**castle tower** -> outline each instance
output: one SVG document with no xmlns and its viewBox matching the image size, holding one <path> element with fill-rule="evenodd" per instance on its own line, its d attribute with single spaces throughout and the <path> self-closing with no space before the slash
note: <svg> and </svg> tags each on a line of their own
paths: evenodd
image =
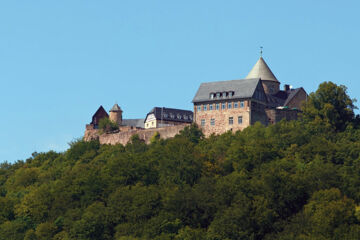
<svg viewBox="0 0 360 240">
<path fill-rule="evenodd" d="M 246 79 L 259 78 L 260 78 L 265 92 L 267 94 L 276 94 L 280 89 L 280 83 L 274 75 L 262 57 L 259 58 L 259 59 L 246 77 Z"/>
<path fill-rule="evenodd" d="M 114 105 L 110 111 L 109 118 L 111 121 L 115 122 L 120 126 L 122 123 L 122 112 L 123 112 L 119 106 L 118 104 L 114 104 Z"/>
</svg>

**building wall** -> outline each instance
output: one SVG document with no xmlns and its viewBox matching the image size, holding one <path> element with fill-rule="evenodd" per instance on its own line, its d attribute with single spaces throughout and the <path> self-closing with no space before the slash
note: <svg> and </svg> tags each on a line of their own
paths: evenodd
<svg viewBox="0 0 360 240">
<path fill-rule="evenodd" d="M 250 115 L 249 100 L 244 100 L 244 107 L 241 107 L 240 102 L 242 101 L 231 101 L 215 102 L 211 102 L 199 104 L 194 104 L 194 120 L 202 130 L 206 137 L 213 133 L 220 134 L 230 130 L 234 131 L 242 130 L 250 125 Z M 238 122 L 238 118 L 240 115 L 242 118 L 242 122 L 240 125 Z M 233 124 L 229 124 L 229 119 L 231 116 L 233 119 Z M 230 110 L 228 107 L 228 103 L 232 103 L 232 107 Z M 216 110 L 216 103 L 219 103 L 219 110 Z M 234 108 L 234 103 L 238 103 L 238 108 Z M 222 109 L 222 103 L 225 103 L 225 109 Z M 214 119 L 214 125 L 211 125 L 211 119 Z M 202 120 L 205 120 L 205 124 L 202 126 Z M 201 109 L 202 110 L 198 111 L 198 106 L 200 105 Z M 210 105 L 212 105 L 213 110 L 210 110 Z M 207 110 L 204 110 L 204 106 L 206 106 Z"/>
<path fill-rule="evenodd" d="M 266 107 L 263 103 L 255 101 L 251 101 L 251 125 L 256 124 L 254 123 L 259 122 L 262 124 L 266 126 L 269 124 L 268 117 L 265 111 Z"/>
<path fill-rule="evenodd" d="M 109 144 L 113 145 L 118 144 L 123 144 L 123 145 L 127 144 L 133 135 L 138 134 L 139 138 L 143 140 L 147 143 L 149 143 L 152 137 L 157 131 L 160 135 L 160 138 L 166 139 L 167 138 L 173 137 L 186 127 L 191 124 L 182 124 L 179 125 L 168 127 L 153 129 L 127 129 L 127 131 L 121 131 L 116 133 L 112 133 L 106 134 L 106 133 L 99 135 L 99 131 L 95 129 L 90 129 L 90 128 L 85 131 L 84 140 L 89 141 L 97 139 L 99 140 L 100 144 Z"/>
<path fill-rule="evenodd" d="M 185 123 L 181 122 L 172 121 L 158 120 L 155 119 L 150 121 L 145 122 L 145 129 L 158 128 L 172 126 L 178 125 L 182 125 Z"/>
<path fill-rule="evenodd" d="M 269 123 L 274 124 L 282 120 L 282 119 L 291 120 L 296 120 L 300 111 L 296 110 L 288 109 L 267 109 L 266 112 L 266 114 L 268 118 Z"/>
<path fill-rule="evenodd" d="M 153 128 L 157 128 L 157 121 L 155 118 L 154 120 L 146 121 L 145 124 L 145 129 Z"/>
</svg>

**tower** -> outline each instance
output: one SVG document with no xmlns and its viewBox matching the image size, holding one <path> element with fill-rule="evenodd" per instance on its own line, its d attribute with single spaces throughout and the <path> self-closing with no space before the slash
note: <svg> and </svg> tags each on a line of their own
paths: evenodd
<svg viewBox="0 0 360 240">
<path fill-rule="evenodd" d="M 122 123 L 122 112 L 123 112 L 119 106 L 118 104 L 114 104 L 114 105 L 110 111 L 109 118 L 111 121 L 115 122 L 120 126 Z"/>
<path fill-rule="evenodd" d="M 280 89 L 280 83 L 274 75 L 262 57 L 259 58 L 259 59 L 246 77 L 245 79 L 258 78 L 260 78 L 265 92 L 267 94 L 276 94 Z"/>
</svg>

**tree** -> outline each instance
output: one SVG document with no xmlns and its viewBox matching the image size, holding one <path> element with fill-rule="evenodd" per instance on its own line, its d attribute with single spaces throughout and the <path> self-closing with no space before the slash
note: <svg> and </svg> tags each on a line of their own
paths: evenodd
<svg viewBox="0 0 360 240">
<path fill-rule="evenodd" d="M 116 122 L 112 121 L 108 118 L 102 118 L 99 122 L 99 129 L 106 133 L 112 132 L 119 129 L 119 128 Z"/>
<path fill-rule="evenodd" d="M 185 137 L 190 140 L 190 141 L 194 143 L 198 143 L 202 138 L 203 140 L 204 135 L 197 125 L 197 124 L 194 123 L 193 125 L 187 126 L 182 130 L 180 132 L 177 136 L 180 137 L 180 136 Z"/>
<path fill-rule="evenodd" d="M 330 82 L 325 82 L 320 84 L 318 90 L 314 93 L 310 94 L 307 101 L 304 105 L 303 110 L 303 117 L 305 121 L 311 121 L 320 122 L 320 125 L 324 123 L 333 128 L 337 131 L 343 131 L 351 123 L 355 121 L 354 109 L 357 109 L 354 105 L 355 99 L 350 98 L 347 93 L 347 88 L 343 85 L 338 86 L 334 83 Z"/>
</svg>

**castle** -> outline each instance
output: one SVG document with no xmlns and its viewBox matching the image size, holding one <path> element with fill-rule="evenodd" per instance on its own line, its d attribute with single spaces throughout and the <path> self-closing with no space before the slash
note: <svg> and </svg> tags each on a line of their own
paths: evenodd
<svg viewBox="0 0 360 240">
<path fill-rule="evenodd" d="M 280 90 L 280 83 L 270 69 L 263 58 L 261 56 L 244 80 L 237 80 L 202 83 L 199 88 L 192 102 L 194 103 L 194 117 L 195 121 L 202 129 L 205 135 L 207 136 L 213 133 L 220 134 L 230 130 L 233 131 L 242 130 L 258 121 L 264 125 L 273 124 L 284 118 L 288 120 L 297 119 L 298 112 L 300 111 L 302 102 L 306 100 L 307 94 L 302 87 L 294 89 L 285 83 L 284 90 Z"/>
<path fill-rule="evenodd" d="M 200 126 L 206 137 L 212 134 L 219 134 L 229 131 L 236 131 L 241 130 L 257 122 L 267 125 L 276 123 L 282 119 L 293 120 L 297 119 L 302 104 L 307 98 L 307 93 L 302 87 L 293 89 L 290 85 L 285 84 L 283 90 L 280 90 L 280 83 L 261 56 L 245 79 L 202 83 L 199 88 L 192 101 L 194 105 L 194 112 L 179 109 L 154 107 L 146 116 L 145 119 L 123 119 L 121 109 L 116 103 L 108 114 L 101 105 L 92 118 L 92 122 L 87 125 L 84 138 L 86 141 L 94 139 L 99 139 L 101 144 L 115 144 L 119 143 L 126 144 L 134 134 L 138 134 L 140 138 L 148 142 L 155 133 L 159 133 L 162 138 L 173 137 L 185 127 L 193 122 Z M 103 118 L 108 118 L 118 125 L 119 129 L 115 132 L 99 134 L 98 127 L 99 121 Z"/>
</svg>

